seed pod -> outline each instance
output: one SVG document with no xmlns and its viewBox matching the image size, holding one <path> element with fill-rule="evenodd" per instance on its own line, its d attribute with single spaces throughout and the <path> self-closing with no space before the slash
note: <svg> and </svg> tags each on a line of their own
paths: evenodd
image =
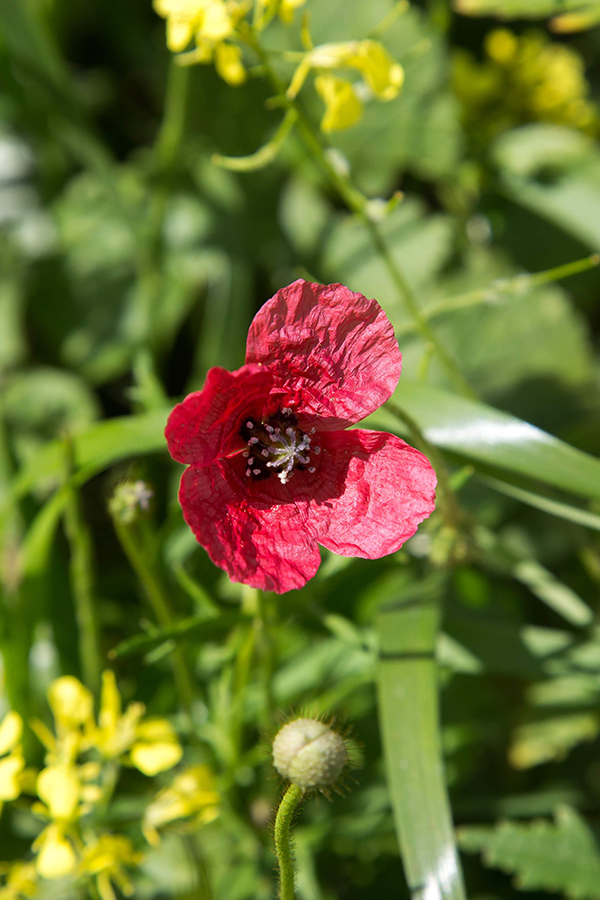
<svg viewBox="0 0 600 900">
<path fill-rule="evenodd" d="M 322 788 L 332 785 L 339 777 L 348 762 L 348 752 L 343 738 L 322 721 L 306 718 L 299 718 L 283 726 L 273 741 L 273 763 L 278 772 L 285 778 L 303 789 L 314 788 Z"/>
</svg>

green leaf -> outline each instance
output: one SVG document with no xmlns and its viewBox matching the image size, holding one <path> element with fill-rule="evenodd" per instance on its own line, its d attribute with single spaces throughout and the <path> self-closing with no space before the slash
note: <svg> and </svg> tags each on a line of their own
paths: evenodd
<svg viewBox="0 0 600 900">
<path fill-rule="evenodd" d="M 98 423 L 72 438 L 74 465 L 78 471 L 76 478 L 77 483 L 82 483 L 104 469 L 125 458 L 165 450 L 164 428 L 169 410 L 157 410 L 143 415 L 115 418 Z M 59 440 L 46 445 L 23 467 L 13 485 L 13 496 L 22 496 L 44 480 L 60 478 L 64 470 L 64 445 Z"/>
<path fill-rule="evenodd" d="M 574 448 L 530 424 L 480 403 L 427 384 L 402 379 L 394 395 L 394 402 L 405 410 L 415 421 L 428 441 L 441 448 L 460 455 L 476 466 L 491 467 L 543 482 L 556 488 L 596 500 L 600 499 L 600 460 Z M 368 420 L 376 427 L 398 430 L 397 421 L 384 408 Z"/>
<path fill-rule="evenodd" d="M 561 892 L 574 900 L 598 900 L 600 896 L 600 855 L 596 841 L 585 822 L 573 808 L 561 806 L 556 810 L 554 823 L 542 820 L 526 824 L 509 821 L 503 822 L 492 828 L 471 826 L 460 828 L 459 841 L 461 848 L 467 852 L 482 852 L 485 865 L 517 874 L 517 887 L 523 890 L 543 890 Z"/>
<path fill-rule="evenodd" d="M 589 11 L 596 10 L 600 5 L 597 0 L 454 0 L 454 10 L 466 15 L 495 15 L 501 18 L 506 19 L 523 17 L 528 18 L 542 18 L 570 11 Z"/>
<path fill-rule="evenodd" d="M 434 650 L 439 624 L 439 593 L 444 587 L 438 578 L 430 581 L 430 595 L 412 599 L 408 596 L 381 608 L 378 620 L 380 659 L 378 679 L 378 703 L 385 762 L 395 824 L 407 878 L 413 897 L 422 897 L 425 892 L 439 898 L 461 900 L 465 897 L 460 867 L 455 847 L 451 816 L 443 770 L 440 736 L 438 700 L 438 679 Z"/>
<path fill-rule="evenodd" d="M 547 762 L 563 760 L 571 749 L 584 741 L 593 741 L 600 731 L 600 720 L 597 714 L 590 712 L 578 712 L 566 714 L 549 716 L 539 721 L 529 722 L 518 727 L 513 733 L 509 753 L 510 762 L 515 768 L 522 769 L 530 768 Z"/>
</svg>

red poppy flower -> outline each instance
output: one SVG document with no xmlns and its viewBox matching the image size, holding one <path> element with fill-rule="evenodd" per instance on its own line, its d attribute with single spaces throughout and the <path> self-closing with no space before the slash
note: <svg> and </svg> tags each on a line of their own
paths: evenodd
<svg viewBox="0 0 600 900">
<path fill-rule="evenodd" d="M 260 310 L 250 326 L 245 365 L 233 372 L 216 367 L 209 370 L 204 388 L 187 396 L 170 414 L 165 433 L 172 458 L 189 466 L 182 475 L 179 498 L 186 521 L 215 564 L 223 568 L 232 580 L 279 593 L 304 586 L 316 572 L 320 563 L 319 544 L 341 555 L 375 559 L 397 551 L 434 509 L 436 477 L 427 458 L 394 435 L 367 430 L 343 430 L 373 412 L 392 395 L 401 373 L 401 356 L 391 324 L 378 303 L 339 285 L 316 285 L 300 280 L 278 291 Z"/>
</svg>

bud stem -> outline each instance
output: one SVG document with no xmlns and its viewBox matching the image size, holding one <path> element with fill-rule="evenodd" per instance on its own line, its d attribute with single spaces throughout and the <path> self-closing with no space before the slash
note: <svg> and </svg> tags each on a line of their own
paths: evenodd
<svg viewBox="0 0 600 900">
<path fill-rule="evenodd" d="M 290 831 L 292 819 L 297 808 L 304 795 L 304 790 L 295 784 L 291 784 L 282 798 L 276 817 L 274 832 L 275 836 L 275 850 L 278 862 L 280 881 L 280 900 L 294 900 L 294 866 Z"/>
</svg>

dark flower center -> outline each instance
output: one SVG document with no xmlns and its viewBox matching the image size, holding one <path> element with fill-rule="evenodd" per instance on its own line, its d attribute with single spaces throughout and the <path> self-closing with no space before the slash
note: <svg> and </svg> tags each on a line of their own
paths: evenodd
<svg viewBox="0 0 600 900">
<path fill-rule="evenodd" d="M 256 480 L 266 479 L 275 471 L 282 484 L 287 483 L 296 470 L 308 470 L 311 474 L 317 470 L 311 463 L 311 455 L 318 456 L 321 451 L 320 447 L 311 445 L 311 437 L 315 432 L 314 427 L 308 435 L 297 427 L 297 418 L 289 407 L 284 407 L 265 421 L 258 421 L 251 417 L 244 418 L 239 432 L 249 447 L 243 454 L 247 461 L 246 477 Z"/>
</svg>

